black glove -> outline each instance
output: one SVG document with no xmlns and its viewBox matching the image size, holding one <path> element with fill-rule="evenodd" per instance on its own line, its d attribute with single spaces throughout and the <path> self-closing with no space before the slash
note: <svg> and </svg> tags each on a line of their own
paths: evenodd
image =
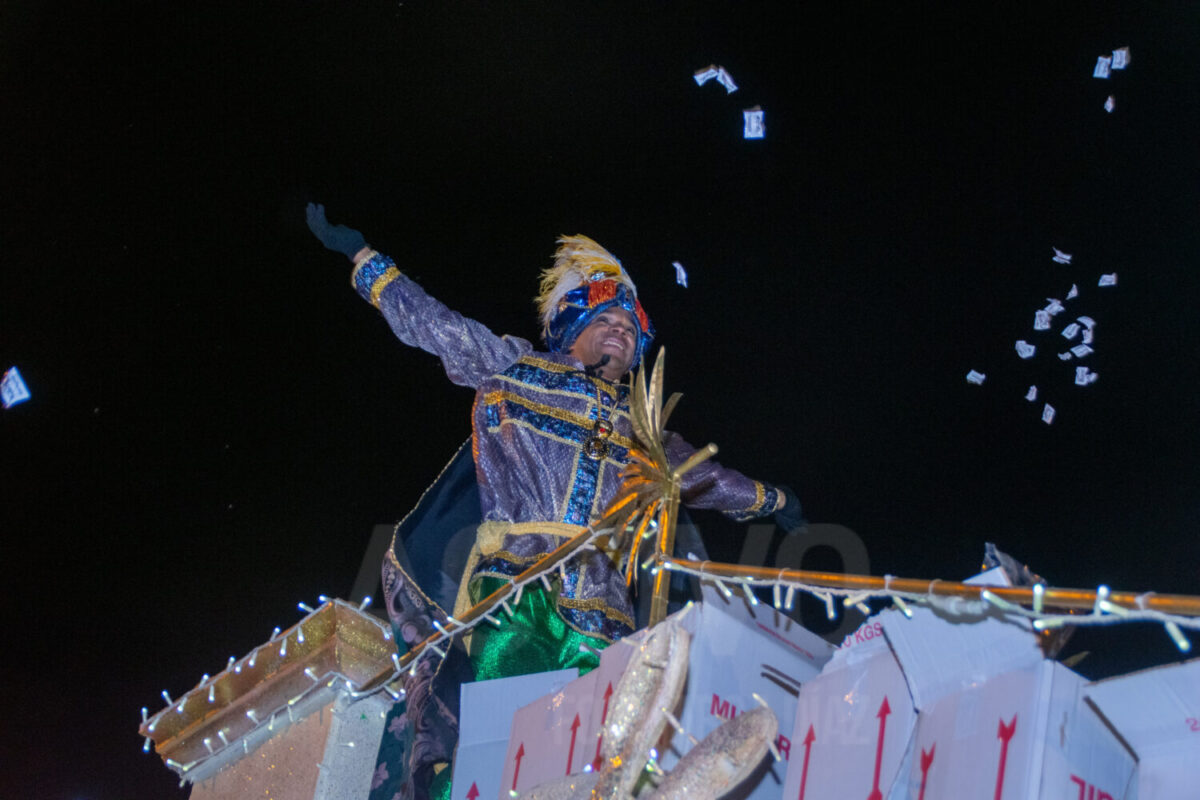
<svg viewBox="0 0 1200 800">
<path fill-rule="evenodd" d="M 345 254 L 348 258 L 353 259 L 354 255 L 366 246 L 365 239 L 360 232 L 344 225 L 331 225 L 326 219 L 324 206 L 320 204 L 308 203 L 306 210 L 306 220 L 309 228 L 312 232 L 322 243 L 328 249 Z"/>
<path fill-rule="evenodd" d="M 793 491 L 785 486 L 775 486 L 776 491 L 786 497 L 785 506 L 774 513 L 775 523 L 786 532 L 791 533 L 807 524 L 803 516 L 801 504 Z"/>
</svg>

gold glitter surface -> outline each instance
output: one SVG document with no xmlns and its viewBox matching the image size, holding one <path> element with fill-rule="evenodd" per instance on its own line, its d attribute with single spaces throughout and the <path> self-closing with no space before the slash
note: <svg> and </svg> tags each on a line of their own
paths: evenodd
<svg viewBox="0 0 1200 800">
<path fill-rule="evenodd" d="M 235 747 L 237 740 L 270 719 L 273 712 L 286 720 L 289 702 L 324 687 L 337 674 L 351 681 L 356 689 L 373 688 L 392 674 L 393 641 L 383 638 L 387 625 L 339 599 L 326 604 L 205 683 L 194 688 L 141 726 L 140 734 L 151 738 L 160 757 L 185 765 L 204 760 L 211 754 L 203 742 L 207 738 L 215 751 L 224 747 L 219 732 Z M 339 678 L 333 689 L 344 690 L 346 684 Z M 246 713 L 253 712 L 258 724 Z M 306 670 L 321 681 L 315 682 Z"/>
<path fill-rule="evenodd" d="M 261 745 L 247 757 L 224 767 L 213 777 L 194 784 L 189 800 L 238 800 L 249 797 L 276 798 L 280 800 L 311 800 L 315 793 L 319 772 L 318 764 L 322 759 L 329 736 L 332 718 L 330 705 L 281 731 L 279 735 Z"/>
</svg>

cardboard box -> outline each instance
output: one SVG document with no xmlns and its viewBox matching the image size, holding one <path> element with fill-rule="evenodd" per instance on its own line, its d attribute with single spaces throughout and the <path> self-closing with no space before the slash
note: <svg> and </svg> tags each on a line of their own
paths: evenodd
<svg viewBox="0 0 1200 800">
<path fill-rule="evenodd" d="M 599 750 L 600 734 L 613 692 L 634 649 L 618 643 L 602 650 L 600 666 L 586 675 L 571 681 L 557 691 L 541 697 L 517 710 L 513 715 L 505 750 L 499 797 L 508 800 L 510 790 L 522 792 L 548 781 L 583 771 L 586 766 L 595 765 Z"/>
<path fill-rule="evenodd" d="M 784 759 L 779 764 L 769 759 L 764 767 L 728 796 L 732 800 L 776 800 L 783 796 L 784 779 L 789 763 L 804 755 L 802 747 L 791 735 L 790 724 L 795 717 L 798 691 L 804 683 L 815 678 L 835 651 L 829 643 L 764 602 L 752 607 L 740 593 L 729 599 L 712 587 L 704 586 L 704 602 L 694 607 L 681 621 L 692 635 L 689 657 L 689 673 L 679 717 L 684 729 L 699 740 L 742 711 L 758 707 L 753 694 L 761 696 L 779 719 L 779 735 L 775 743 Z M 663 768 L 668 771 L 692 745 L 686 736 L 676 734 L 659 759 Z"/>
<path fill-rule="evenodd" d="M 512 719 L 516 710 L 539 696 L 558 690 L 578 674 L 577 668 L 462 684 L 460 694 L 460 718 L 459 741 L 453 764 L 452 800 L 476 800 L 480 797 L 489 798 L 502 796 L 501 783 Z"/>
<path fill-rule="evenodd" d="M 807 682 L 801 689 L 791 730 L 792 752 L 782 796 L 804 800 L 819 800 L 825 798 L 867 798 L 873 800 L 889 796 L 905 761 L 917 716 L 901 668 L 887 642 L 880 621 L 873 617 L 851 635 L 818 677 Z"/>
<path fill-rule="evenodd" d="M 978 798 L 986 800 L 1055 800 L 1078 797 L 1087 800 L 1133 800 L 1136 796 L 1136 760 L 1105 722 L 1083 699 L 1084 679 L 1057 662 L 1045 661 L 1036 666 L 995 676 L 975 687 L 947 695 L 919 713 L 912 764 L 904 796 L 925 800 Z"/>
<path fill-rule="evenodd" d="M 1172 800 L 1200 796 L 1200 658 L 1184 663 L 1158 667 L 1090 684 L 1084 690 L 1085 698 L 1117 731 L 1134 752 L 1138 760 L 1137 800 Z"/>
</svg>

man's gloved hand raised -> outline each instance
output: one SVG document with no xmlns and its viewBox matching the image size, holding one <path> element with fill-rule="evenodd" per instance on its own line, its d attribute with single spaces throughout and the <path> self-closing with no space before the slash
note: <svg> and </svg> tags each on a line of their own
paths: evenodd
<svg viewBox="0 0 1200 800">
<path fill-rule="evenodd" d="M 806 525 L 806 521 L 803 516 L 801 505 L 796 495 L 789 487 L 776 485 L 776 490 L 786 498 L 782 507 L 775 511 L 774 516 L 776 524 L 786 532 L 791 533 Z"/>
<path fill-rule="evenodd" d="M 327 249 L 342 253 L 352 260 L 359 251 L 366 247 L 365 239 L 360 232 L 345 225 L 331 225 L 326 218 L 324 205 L 309 203 L 306 209 L 306 220 L 309 228 Z"/>
</svg>

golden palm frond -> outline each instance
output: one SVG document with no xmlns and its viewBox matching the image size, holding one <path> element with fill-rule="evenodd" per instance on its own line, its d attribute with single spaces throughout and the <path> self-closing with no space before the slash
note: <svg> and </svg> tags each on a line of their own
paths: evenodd
<svg viewBox="0 0 1200 800">
<path fill-rule="evenodd" d="M 660 349 L 647 383 L 644 365 L 631 377 L 630 408 L 631 422 L 638 446 L 630 452 L 630 461 L 621 473 L 622 484 L 595 529 L 612 528 L 606 549 L 620 568 L 623 564 L 627 585 L 633 584 L 639 561 L 639 553 L 646 538 L 658 533 L 657 552 L 669 556 L 673 547 L 682 476 L 718 451 L 713 443 L 697 451 L 675 469 L 671 467 L 664 443 L 665 425 L 682 395 L 676 392 L 663 402 L 664 349 Z M 661 605 L 661 619 L 666 609 L 666 582 L 661 572 L 656 582 L 650 622 L 655 623 L 655 610 Z"/>
</svg>

